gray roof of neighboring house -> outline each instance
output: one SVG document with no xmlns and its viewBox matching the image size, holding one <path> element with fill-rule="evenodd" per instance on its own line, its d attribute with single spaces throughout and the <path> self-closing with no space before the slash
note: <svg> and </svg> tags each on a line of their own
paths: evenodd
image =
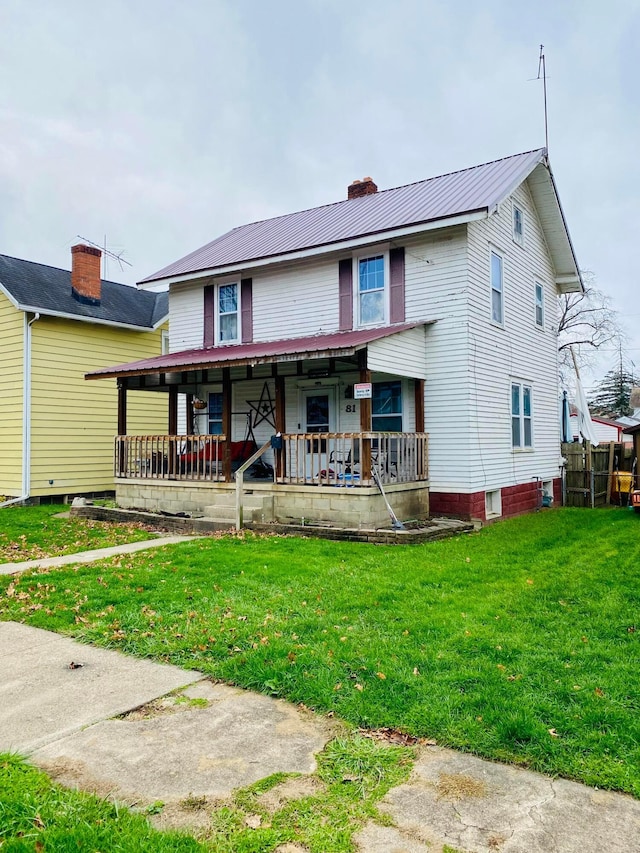
<svg viewBox="0 0 640 853">
<path fill-rule="evenodd" d="M 149 282 L 255 261 L 383 233 L 396 229 L 430 223 L 479 212 L 491 213 L 497 204 L 508 196 L 541 164 L 545 174 L 543 180 L 552 187 L 551 222 L 553 230 L 559 233 L 558 251 L 562 254 L 562 266 L 569 274 L 577 275 L 577 266 L 544 149 L 537 149 L 477 166 L 393 189 L 382 190 L 372 194 L 237 227 L 143 280 Z M 548 186 L 544 186 L 548 203 Z"/>
<path fill-rule="evenodd" d="M 101 300 L 99 305 L 82 304 L 72 294 L 70 271 L 0 254 L 0 287 L 19 309 L 72 318 L 85 321 L 153 329 L 166 320 L 168 315 L 168 293 L 151 293 L 114 282 L 101 280 Z"/>
</svg>

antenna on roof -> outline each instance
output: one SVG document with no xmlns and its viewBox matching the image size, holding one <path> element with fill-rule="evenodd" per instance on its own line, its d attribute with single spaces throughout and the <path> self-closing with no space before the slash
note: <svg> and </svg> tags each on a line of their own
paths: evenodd
<svg viewBox="0 0 640 853">
<path fill-rule="evenodd" d="M 540 48 L 539 61 L 537 77 L 538 80 L 542 79 L 543 83 L 544 105 L 545 145 L 548 154 L 549 146 L 548 133 L 548 123 L 547 100 L 546 69 L 544 50 L 544 45 L 541 43 Z"/>
<path fill-rule="evenodd" d="M 122 257 L 124 250 L 117 253 L 107 249 L 107 238 L 105 234 L 104 239 L 104 245 L 100 245 L 78 234 L 77 237 L 84 242 L 101 250 L 102 251 L 103 265 L 103 277 L 106 281 L 107 277 L 108 259 L 110 258 L 118 262 L 121 270 L 123 269 L 123 264 L 130 266 L 133 264 Z"/>
</svg>

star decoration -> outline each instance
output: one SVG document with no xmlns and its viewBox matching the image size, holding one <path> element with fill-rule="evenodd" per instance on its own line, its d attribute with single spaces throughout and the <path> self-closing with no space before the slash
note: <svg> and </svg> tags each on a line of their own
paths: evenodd
<svg viewBox="0 0 640 853">
<path fill-rule="evenodd" d="M 265 382 L 259 400 L 246 401 L 252 411 L 255 412 L 253 426 L 255 427 L 264 421 L 270 425 L 275 429 L 275 405 L 271 397 L 270 390 L 268 382 Z"/>
</svg>

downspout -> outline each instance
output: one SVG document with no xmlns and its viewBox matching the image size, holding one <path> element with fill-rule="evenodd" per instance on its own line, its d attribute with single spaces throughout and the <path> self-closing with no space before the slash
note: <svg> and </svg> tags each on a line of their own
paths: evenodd
<svg viewBox="0 0 640 853">
<path fill-rule="evenodd" d="M 23 343 L 23 388 L 22 461 L 22 493 L 20 497 L 0 503 L 0 508 L 17 503 L 21 503 L 29 499 L 30 487 L 31 441 L 31 325 L 40 318 L 40 313 L 36 312 L 32 319 L 27 322 L 25 313 L 25 331 Z"/>
</svg>

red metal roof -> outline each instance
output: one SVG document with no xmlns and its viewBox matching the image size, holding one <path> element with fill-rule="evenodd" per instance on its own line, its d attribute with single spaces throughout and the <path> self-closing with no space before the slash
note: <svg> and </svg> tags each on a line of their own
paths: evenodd
<svg viewBox="0 0 640 853">
<path fill-rule="evenodd" d="M 545 149 L 537 149 L 459 171 L 392 189 L 238 227 L 146 278 L 142 283 L 248 262 L 327 245 L 400 228 L 490 209 L 513 191 L 547 155 Z"/>
<path fill-rule="evenodd" d="M 156 373 L 166 373 L 193 370 L 298 360 L 351 355 L 371 342 L 386 337 L 426 324 L 413 322 L 378 328 L 322 334 L 307 337 L 188 350 L 154 357 L 111 367 L 102 368 L 87 374 L 86 378 L 103 378 Z"/>
</svg>

